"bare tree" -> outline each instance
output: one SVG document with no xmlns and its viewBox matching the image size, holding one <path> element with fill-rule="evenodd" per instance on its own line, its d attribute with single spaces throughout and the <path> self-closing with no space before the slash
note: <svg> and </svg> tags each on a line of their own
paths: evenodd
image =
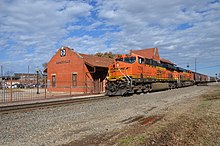
<svg viewBox="0 0 220 146">
<path fill-rule="evenodd" d="M 47 68 L 48 63 L 46 62 L 42 64 L 42 65 L 44 69 Z"/>
<path fill-rule="evenodd" d="M 111 52 L 107 52 L 103 53 L 99 52 L 95 54 L 95 56 L 109 58 L 114 58 L 118 55 L 120 54 L 114 54 Z"/>
</svg>

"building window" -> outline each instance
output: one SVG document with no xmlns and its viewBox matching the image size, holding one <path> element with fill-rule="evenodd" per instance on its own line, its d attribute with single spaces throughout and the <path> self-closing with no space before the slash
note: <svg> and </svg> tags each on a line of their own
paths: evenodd
<svg viewBox="0 0 220 146">
<path fill-rule="evenodd" d="M 52 87 L 55 87 L 56 85 L 56 75 L 52 75 Z"/>
<path fill-rule="evenodd" d="M 72 86 L 77 86 L 77 75 L 78 74 L 74 73 L 72 75 Z"/>
</svg>

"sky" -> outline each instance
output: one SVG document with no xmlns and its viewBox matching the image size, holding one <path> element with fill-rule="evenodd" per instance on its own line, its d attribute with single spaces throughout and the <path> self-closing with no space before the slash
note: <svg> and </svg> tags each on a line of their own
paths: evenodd
<svg viewBox="0 0 220 146">
<path fill-rule="evenodd" d="M 94 54 L 98 52 L 111 52 L 115 53 L 128 54 L 131 49 L 133 50 L 157 47 L 159 50 L 160 57 L 167 59 L 182 67 L 195 71 L 195 58 L 196 60 L 196 67 L 198 72 L 212 76 L 220 73 L 220 4 L 219 0 L 0 0 L 0 65 L 2 66 L 4 73 L 11 72 L 27 73 L 29 67 L 29 72 L 34 73 L 37 67 L 42 68 L 42 64 L 49 61 L 58 49 L 63 46 L 68 46 L 78 52 L 88 54 Z M 186 67 L 189 63 L 189 68 Z"/>
</svg>

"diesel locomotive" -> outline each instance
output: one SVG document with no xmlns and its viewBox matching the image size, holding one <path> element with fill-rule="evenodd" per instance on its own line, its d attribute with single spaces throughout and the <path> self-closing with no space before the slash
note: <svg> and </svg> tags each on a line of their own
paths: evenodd
<svg viewBox="0 0 220 146">
<path fill-rule="evenodd" d="M 121 95 L 126 95 L 136 93 L 144 93 L 152 91 L 168 89 L 172 89 L 182 87 L 198 84 L 206 83 L 208 80 L 208 76 L 184 69 L 180 67 L 176 67 L 174 64 L 166 63 L 150 58 L 146 58 L 141 55 L 133 53 L 131 53 L 128 55 L 124 54 L 116 57 L 114 62 L 109 66 L 106 88 L 106 96 Z"/>
</svg>

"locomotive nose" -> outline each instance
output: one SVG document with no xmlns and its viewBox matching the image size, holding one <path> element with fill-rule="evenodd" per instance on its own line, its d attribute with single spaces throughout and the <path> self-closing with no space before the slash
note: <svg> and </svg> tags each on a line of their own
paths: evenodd
<svg viewBox="0 0 220 146">
<path fill-rule="evenodd" d="M 119 67 L 120 65 L 120 63 L 118 62 L 114 62 L 112 66 L 113 69 L 114 67 L 114 69 Z"/>
</svg>

